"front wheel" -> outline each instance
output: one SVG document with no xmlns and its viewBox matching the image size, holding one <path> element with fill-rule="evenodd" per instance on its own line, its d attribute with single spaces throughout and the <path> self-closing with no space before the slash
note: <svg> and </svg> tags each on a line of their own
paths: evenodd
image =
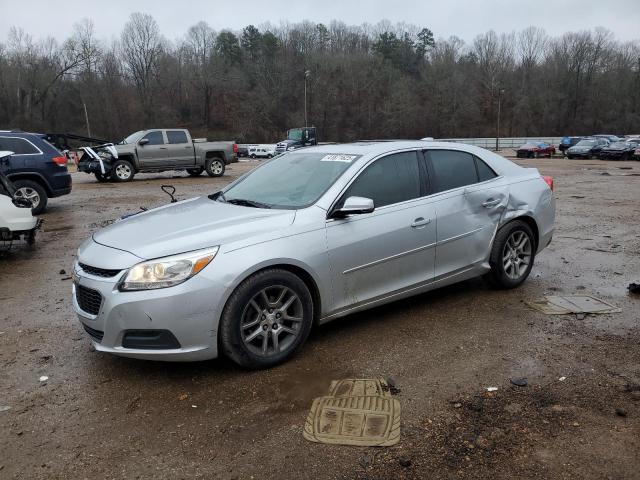
<svg viewBox="0 0 640 480">
<path fill-rule="evenodd" d="M 269 368 L 285 361 L 305 342 L 311 329 L 313 316 L 313 303 L 311 295 L 305 283 L 296 275 L 286 270 L 278 269 L 269 269 L 255 274 L 244 281 L 234 292 L 225 306 L 221 319 L 220 328 L 221 347 L 226 356 L 241 366 L 251 369 Z"/>
<path fill-rule="evenodd" d="M 197 177 L 199 176 L 203 173 L 204 169 L 205 168 L 200 167 L 200 168 L 191 169 L 187 169 L 187 173 L 191 176 L 193 177 Z"/>
<path fill-rule="evenodd" d="M 223 160 L 217 157 L 213 157 L 206 160 L 205 167 L 207 174 L 211 177 L 219 177 L 223 175 L 225 171 L 225 164 Z"/>
<path fill-rule="evenodd" d="M 108 182 L 110 179 L 110 175 L 108 174 L 103 174 L 98 172 L 94 174 L 97 181 L 101 183 Z"/>
<path fill-rule="evenodd" d="M 491 283 L 497 287 L 507 289 L 515 288 L 525 281 L 531 271 L 535 256 L 535 242 L 532 230 L 524 221 L 516 220 L 502 227 L 496 235 L 490 255 L 490 262 L 491 270 L 487 276 Z"/>
<path fill-rule="evenodd" d="M 111 178 L 117 182 L 128 182 L 132 180 L 135 174 L 132 164 L 127 160 L 117 160 L 112 167 L 112 171 Z"/>
</svg>

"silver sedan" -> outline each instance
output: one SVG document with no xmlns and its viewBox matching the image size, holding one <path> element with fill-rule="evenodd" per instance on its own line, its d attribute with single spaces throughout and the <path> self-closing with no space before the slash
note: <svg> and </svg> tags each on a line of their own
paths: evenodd
<svg viewBox="0 0 640 480">
<path fill-rule="evenodd" d="M 216 193 L 146 211 L 100 230 L 80 246 L 74 270 L 73 304 L 81 323 L 98 351 L 138 358 L 160 360 L 199 360 L 213 358 L 221 352 L 245 368 L 271 367 L 290 357 L 306 340 L 313 326 L 365 309 L 481 275 L 500 288 L 515 288 L 529 276 L 536 255 L 551 242 L 554 226 L 555 207 L 552 178 L 541 176 L 537 169 L 521 167 L 487 150 L 461 144 L 415 141 L 342 144 L 307 148 L 277 156 Z"/>
</svg>

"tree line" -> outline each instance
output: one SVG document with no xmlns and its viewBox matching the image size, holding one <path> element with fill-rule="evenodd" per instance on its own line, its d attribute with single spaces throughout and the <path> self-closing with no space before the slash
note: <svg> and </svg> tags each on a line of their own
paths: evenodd
<svg viewBox="0 0 640 480">
<path fill-rule="evenodd" d="M 124 26 L 118 39 L 108 43 L 97 39 L 91 19 L 78 23 L 63 43 L 50 38 L 36 40 L 19 28 L 12 28 L 0 46 L 0 128 L 20 128 L 27 131 L 79 133 L 115 141 L 136 130 L 155 127 L 189 127 L 195 135 L 246 142 L 273 142 L 281 138 L 286 129 L 304 125 L 305 83 L 309 124 L 319 128 L 320 140 L 345 141 L 370 138 L 495 137 L 499 111 L 502 136 L 552 136 L 594 133 L 640 133 L 640 42 L 619 42 L 609 30 L 572 32 L 553 38 L 536 26 L 509 34 L 483 33 L 468 44 L 456 36 L 435 40 L 431 29 L 383 21 L 375 25 L 349 26 L 337 21 L 327 25 L 307 22 L 216 31 L 203 21 L 191 27 L 180 40 L 166 40 L 152 16 L 135 12 Z"/>
</svg>

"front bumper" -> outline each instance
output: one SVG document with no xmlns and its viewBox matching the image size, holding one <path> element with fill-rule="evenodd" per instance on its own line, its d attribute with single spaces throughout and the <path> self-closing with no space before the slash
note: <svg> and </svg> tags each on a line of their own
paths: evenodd
<svg viewBox="0 0 640 480">
<path fill-rule="evenodd" d="M 97 351 L 110 353 L 121 356 L 152 360 L 175 361 L 193 361 L 210 359 L 217 357 L 217 331 L 219 316 L 219 306 L 224 290 L 222 284 L 218 284 L 202 276 L 198 275 L 177 286 L 162 289 L 131 292 L 120 292 L 117 288 L 118 282 L 126 272 L 124 270 L 112 278 L 103 278 L 85 272 L 76 264 L 74 268 L 73 307 L 93 344 Z M 141 331 L 147 330 L 168 331 L 177 339 L 179 348 L 124 348 L 123 343 L 126 334 L 132 330 Z M 89 313 L 80 307 L 77 294 L 79 286 L 99 292 L 101 298 L 97 314 Z"/>
</svg>

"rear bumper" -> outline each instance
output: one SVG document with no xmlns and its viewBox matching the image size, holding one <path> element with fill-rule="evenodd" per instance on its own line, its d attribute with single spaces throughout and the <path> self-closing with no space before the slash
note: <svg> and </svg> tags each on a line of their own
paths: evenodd
<svg viewBox="0 0 640 480">
<path fill-rule="evenodd" d="M 65 171 L 53 174 L 50 179 L 51 197 L 57 197 L 71 193 L 72 187 L 72 178 L 65 167 Z"/>
</svg>

